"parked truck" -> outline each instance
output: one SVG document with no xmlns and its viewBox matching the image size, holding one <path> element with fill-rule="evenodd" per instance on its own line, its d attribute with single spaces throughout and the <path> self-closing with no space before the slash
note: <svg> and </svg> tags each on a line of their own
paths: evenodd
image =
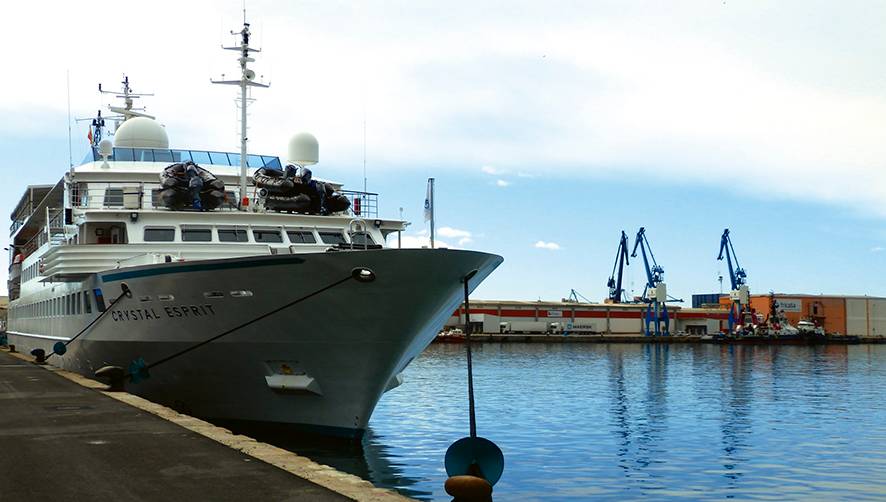
<svg viewBox="0 0 886 502">
<path fill-rule="evenodd" d="M 563 332 L 563 326 L 561 322 L 552 322 L 544 320 L 535 321 L 533 320 L 519 320 L 517 321 L 508 321 L 500 323 L 500 333 L 505 334 L 554 334 Z"/>
</svg>

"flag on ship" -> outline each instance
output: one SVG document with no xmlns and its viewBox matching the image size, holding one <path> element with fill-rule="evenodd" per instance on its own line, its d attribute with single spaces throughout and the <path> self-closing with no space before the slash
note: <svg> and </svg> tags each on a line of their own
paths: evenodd
<svg viewBox="0 0 886 502">
<path fill-rule="evenodd" d="M 429 178 L 428 181 L 426 197 L 424 203 L 424 218 L 425 222 L 431 221 L 433 216 L 433 178 Z"/>
</svg>

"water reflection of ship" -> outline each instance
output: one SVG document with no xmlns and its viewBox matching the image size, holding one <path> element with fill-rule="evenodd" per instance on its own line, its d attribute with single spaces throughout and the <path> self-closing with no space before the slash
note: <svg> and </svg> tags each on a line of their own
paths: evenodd
<svg viewBox="0 0 886 502">
<path fill-rule="evenodd" d="M 254 424 L 246 422 L 215 422 L 219 425 L 225 427 L 238 434 L 242 434 L 308 458 L 316 462 L 359 477 L 371 482 L 377 487 L 393 489 L 406 496 L 419 500 L 430 500 L 433 493 L 415 489 L 420 480 L 406 476 L 402 465 L 394 461 L 395 457 L 390 451 L 390 447 L 384 444 L 384 437 L 375 434 L 371 426 L 367 428 L 361 441 L 294 431 L 286 427 L 279 427 L 275 424 Z"/>
</svg>

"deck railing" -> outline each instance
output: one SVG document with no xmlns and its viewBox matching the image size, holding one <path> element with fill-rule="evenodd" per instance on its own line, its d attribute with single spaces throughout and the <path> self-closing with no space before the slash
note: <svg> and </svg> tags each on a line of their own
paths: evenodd
<svg viewBox="0 0 886 502">
<path fill-rule="evenodd" d="M 160 199 L 161 183 L 146 183 L 142 182 L 122 183 L 84 183 L 73 183 L 71 194 L 72 206 L 79 208 L 104 209 L 165 209 Z M 350 200 L 351 204 L 347 215 L 365 218 L 378 218 L 378 193 L 343 190 L 339 191 Z M 228 211 L 237 209 L 238 189 L 226 190 L 226 202 L 216 210 Z"/>
</svg>

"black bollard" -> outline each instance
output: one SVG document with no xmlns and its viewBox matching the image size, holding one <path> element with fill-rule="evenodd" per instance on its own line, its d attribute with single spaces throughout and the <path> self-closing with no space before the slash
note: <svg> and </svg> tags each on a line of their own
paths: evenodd
<svg viewBox="0 0 886 502">
<path fill-rule="evenodd" d="M 95 371 L 95 376 L 100 379 L 107 381 L 109 385 L 108 391 L 117 392 L 125 391 L 125 382 L 126 374 L 122 367 L 115 366 L 105 366 Z"/>
<path fill-rule="evenodd" d="M 34 356 L 36 364 L 42 364 L 40 365 L 46 364 L 45 349 L 36 348 L 31 351 L 31 355 Z"/>
<path fill-rule="evenodd" d="M 11 344 L 8 346 L 10 354 L 11 353 L 15 353 L 16 352 L 16 348 L 14 344 Z"/>
</svg>

